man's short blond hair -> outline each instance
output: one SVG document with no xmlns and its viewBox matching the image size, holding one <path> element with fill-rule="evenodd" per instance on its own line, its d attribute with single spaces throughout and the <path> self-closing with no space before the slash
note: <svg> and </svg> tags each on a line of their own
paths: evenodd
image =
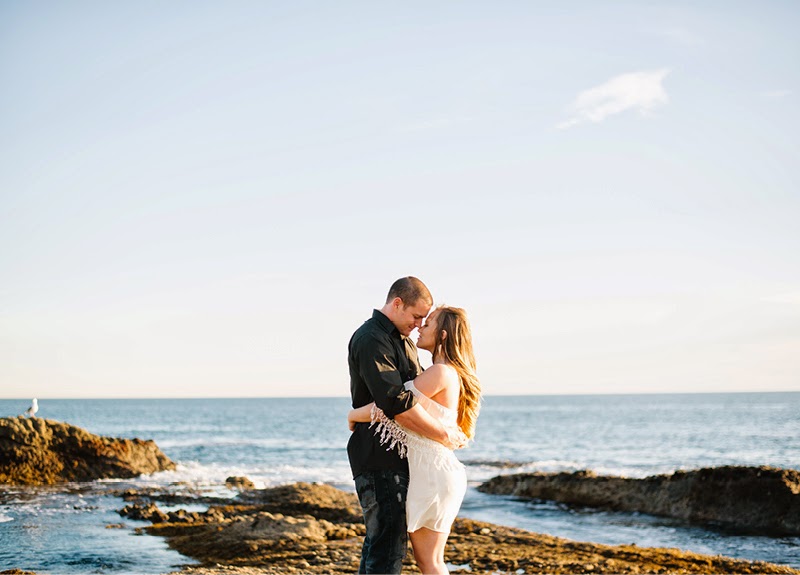
<svg viewBox="0 0 800 575">
<path fill-rule="evenodd" d="M 387 296 L 386 303 L 391 302 L 394 298 L 398 297 L 404 302 L 404 307 L 414 306 L 421 300 L 428 305 L 433 305 L 433 300 L 432 295 L 423 282 L 417 278 L 412 276 L 408 276 L 396 280 L 392 285 Z"/>
</svg>

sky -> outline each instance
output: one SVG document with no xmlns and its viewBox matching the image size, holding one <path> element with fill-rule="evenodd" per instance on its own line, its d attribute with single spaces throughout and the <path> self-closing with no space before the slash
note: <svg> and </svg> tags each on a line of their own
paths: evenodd
<svg viewBox="0 0 800 575">
<path fill-rule="evenodd" d="M 72 2 L 4 0 L 0 5 L 0 390 L 2 398 L 347 396 L 347 344 L 351 333 L 381 305 L 393 280 L 411 274 L 424 280 L 439 303 L 464 307 L 470 315 L 480 379 L 486 395 L 775 391 L 800 391 L 800 4 L 793 1 L 438 2 L 176 1 Z"/>
</svg>

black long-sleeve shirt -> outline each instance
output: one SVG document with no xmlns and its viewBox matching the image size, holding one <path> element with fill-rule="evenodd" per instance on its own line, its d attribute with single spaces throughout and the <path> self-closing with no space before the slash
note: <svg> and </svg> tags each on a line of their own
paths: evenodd
<svg viewBox="0 0 800 575">
<path fill-rule="evenodd" d="M 355 409 L 373 402 L 391 418 L 410 409 L 416 402 L 412 393 L 404 389 L 404 382 L 413 379 L 422 371 L 419 365 L 416 348 L 409 338 L 402 336 L 388 317 L 378 310 L 374 310 L 373 315 L 353 334 L 348 347 L 348 358 L 352 403 Z M 408 462 L 400 458 L 396 450 L 389 450 L 381 444 L 368 423 L 357 423 L 348 443 L 347 449 L 353 478 L 366 471 L 385 470 L 397 470 L 408 473 Z"/>
</svg>

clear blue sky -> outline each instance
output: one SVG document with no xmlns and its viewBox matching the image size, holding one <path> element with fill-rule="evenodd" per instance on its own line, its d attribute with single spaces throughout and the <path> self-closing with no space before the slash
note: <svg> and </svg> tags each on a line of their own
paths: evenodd
<svg viewBox="0 0 800 575">
<path fill-rule="evenodd" d="M 409 273 L 424 279 L 439 302 L 465 307 L 471 313 L 480 374 L 488 394 L 800 390 L 800 5 L 796 2 L 188 2 L 6 2 L 0 11 L 0 397 L 275 396 L 348 394 L 346 348 L 350 333 L 380 305 L 392 280 Z"/>
</svg>

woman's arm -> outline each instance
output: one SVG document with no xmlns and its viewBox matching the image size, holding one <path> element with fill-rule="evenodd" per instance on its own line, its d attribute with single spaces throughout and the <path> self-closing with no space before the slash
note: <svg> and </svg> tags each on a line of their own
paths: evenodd
<svg viewBox="0 0 800 575">
<path fill-rule="evenodd" d="M 371 403 L 356 409 L 351 409 L 348 415 L 348 426 L 351 432 L 353 431 L 357 422 L 371 422 L 371 412 L 376 403 Z"/>
</svg>

